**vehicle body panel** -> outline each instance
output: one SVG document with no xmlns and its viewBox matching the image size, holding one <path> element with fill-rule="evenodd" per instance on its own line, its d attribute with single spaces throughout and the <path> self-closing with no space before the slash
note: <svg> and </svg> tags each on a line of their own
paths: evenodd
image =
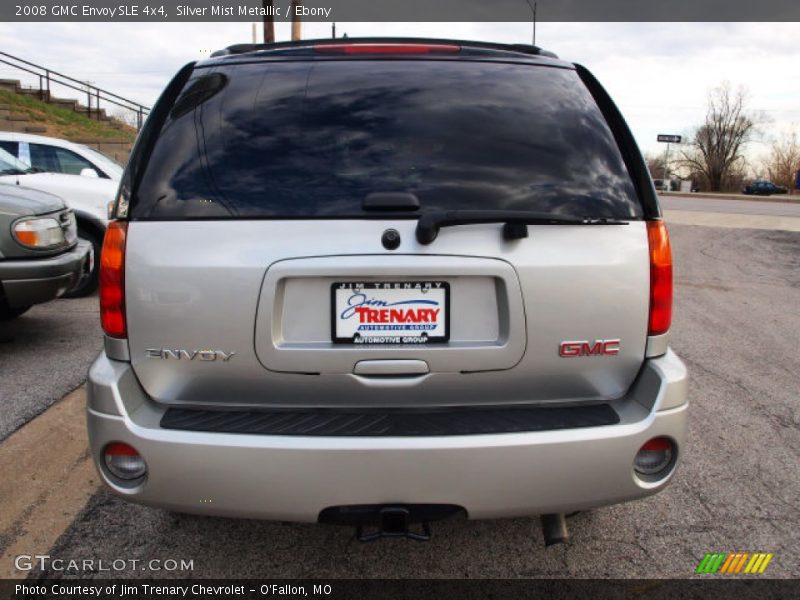
<svg viewBox="0 0 800 600">
<path fill-rule="evenodd" d="M 0 184 L 0 198 L 2 198 L 2 207 L 0 207 L 4 216 L 17 217 L 30 216 L 58 211 L 64 209 L 64 202 L 57 195 L 5 182 Z"/>
<path fill-rule="evenodd" d="M 530 433 L 433 437 L 348 438 L 227 434 L 165 430 L 158 426 L 164 407 L 148 398 L 128 364 L 99 357 L 90 371 L 87 412 L 91 453 L 99 464 L 106 441 L 117 440 L 132 444 L 152 466 L 145 482 L 122 486 L 100 467 L 100 476 L 112 490 L 131 501 L 172 510 L 202 514 L 298 521 L 316 521 L 321 510 L 330 506 L 360 504 L 447 503 L 464 507 L 469 518 L 511 517 L 586 509 L 641 498 L 662 490 L 671 480 L 670 476 L 654 484 L 640 480 L 632 470 L 633 455 L 650 438 L 666 434 L 682 449 L 686 433 L 686 369 L 672 352 L 644 363 L 642 375 L 625 397 L 612 404 L 621 417 L 619 425 Z"/>
<path fill-rule="evenodd" d="M 510 243 L 502 239 L 499 225 L 475 225 L 443 230 L 435 244 L 421 247 L 414 239 L 415 220 L 399 221 L 340 221 L 334 229 L 328 222 L 298 221 L 172 222 L 136 222 L 129 224 L 127 285 L 130 359 L 142 384 L 152 397 L 164 403 L 267 405 L 282 403 L 337 406 L 350 403 L 390 405 L 524 402 L 614 398 L 623 394 L 638 373 L 646 344 L 648 264 L 644 222 L 609 227 L 531 226 L 529 238 Z M 400 276 L 405 279 L 441 279 L 453 282 L 451 323 L 454 336 L 450 343 L 424 347 L 340 347 L 330 341 L 330 282 L 335 279 L 394 279 Z M 430 375 L 398 387 L 383 385 L 380 398 L 364 392 L 376 382 L 351 375 L 357 361 L 400 358 L 425 360 L 430 366 Z M 304 319 L 311 332 L 287 344 L 283 315 L 275 311 L 277 281 L 295 277 L 311 282 L 310 297 L 304 301 L 299 291 L 285 309 L 292 320 Z M 619 354 L 566 360 L 558 355 L 562 340 L 621 338 Z M 213 349 L 237 353 L 228 363 L 149 359 L 147 349 Z M 481 289 L 454 283 L 469 275 L 509 280 L 505 293 L 483 295 L 484 303 L 471 303 Z M 386 251 L 380 244 L 381 234 L 389 224 L 397 228 L 403 241 L 397 252 Z M 509 317 L 506 340 L 491 335 L 498 327 L 497 298 L 501 298 L 501 308 Z M 277 371 L 323 374 L 297 376 Z M 276 281 L 269 272 L 282 269 Z M 487 370 L 492 374 L 460 373 Z M 201 240 L 224 240 L 210 245 Z"/>
<path fill-rule="evenodd" d="M 105 227 L 108 221 L 108 204 L 114 200 L 118 185 L 115 181 L 52 173 L 31 173 L 20 175 L 0 175 L 0 183 L 13 184 L 38 190 L 59 196 L 78 214 L 84 213 L 95 222 Z"/>
</svg>

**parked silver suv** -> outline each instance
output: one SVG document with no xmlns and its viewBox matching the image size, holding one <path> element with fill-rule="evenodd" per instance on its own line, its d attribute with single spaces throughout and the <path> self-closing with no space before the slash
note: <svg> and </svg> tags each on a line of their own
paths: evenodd
<svg viewBox="0 0 800 600">
<path fill-rule="evenodd" d="M 428 537 L 428 522 L 463 510 L 471 519 L 542 514 L 548 544 L 565 539 L 564 513 L 640 498 L 662 490 L 674 473 L 685 443 L 687 373 L 668 346 L 672 296 L 671 251 L 653 185 L 631 134 L 609 96 L 587 70 L 533 47 L 433 40 L 348 40 L 233 47 L 181 70 L 167 87 L 141 133 L 125 173 L 101 261 L 101 309 L 106 348 L 89 371 L 88 423 L 92 452 L 107 486 L 131 501 L 192 513 L 355 525 L 362 540 L 389 535 Z"/>
</svg>

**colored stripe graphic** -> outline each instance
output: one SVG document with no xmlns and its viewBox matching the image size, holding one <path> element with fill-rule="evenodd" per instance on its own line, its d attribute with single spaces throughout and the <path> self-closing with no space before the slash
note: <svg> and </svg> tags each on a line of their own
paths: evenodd
<svg viewBox="0 0 800 600">
<path fill-rule="evenodd" d="M 743 557 L 742 558 L 737 566 L 736 573 L 738 574 L 744 567 L 746 562 L 750 555 L 749 553 L 744 553 Z"/>
<path fill-rule="evenodd" d="M 752 573 L 756 573 L 760 565 L 763 560 L 764 555 L 759 553 L 754 553 L 752 557 L 744 571 L 747 574 Z"/>
<path fill-rule="evenodd" d="M 726 556 L 726 553 L 706 553 L 706 554 L 698 567 L 695 573 L 716 573 Z"/>
<path fill-rule="evenodd" d="M 755 553 L 740 552 L 736 553 L 706 553 L 698 566 L 696 570 L 696 574 L 713 574 L 717 573 L 722 574 L 762 574 L 773 557 L 773 553 Z"/>
<path fill-rule="evenodd" d="M 697 574 L 706 572 L 706 568 L 710 560 L 711 554 L 708 553 L 707 552 L 699 565 L 696 570 Z"/>
<path fill-rule="evenodd" d="M 737 560 L 739 555 L 737 553 L 733 553 L 728 555 L 720 570 L 720 573 L 727 573 L 731 567 L 733 563 Z"/>
<path fill-rule="evenodd" d="M 771 553 L 769 553 L 764 555 L 764 557 L 763 561 L 760 566 L 758 572 L 760 574 L 764 572 L 769 562 L 770 562 L 774 555 Z"/>
<path fill-rule="evenodd" d="M 745 562 L 749 556 L 749 553 L 741 553 L 739 558 L 737 562 L 732 567 L 730 572 L 735 573 L 739 573 L 743 567 Z"/>
</svg>

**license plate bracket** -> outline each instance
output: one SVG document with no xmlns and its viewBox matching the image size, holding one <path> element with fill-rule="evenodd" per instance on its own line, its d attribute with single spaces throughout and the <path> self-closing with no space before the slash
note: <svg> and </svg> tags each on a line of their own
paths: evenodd
<svg viewBox="0 0 800 600">
<path fill-rule="evenodd" d="M 356 345 L 415 346 L 448 342 L 450 333 L 450 286 L 445 280 L 415 280 L 411 281 L 339 281 L 331 284 L 331 338 L 334 343 Z"/>
</svg>

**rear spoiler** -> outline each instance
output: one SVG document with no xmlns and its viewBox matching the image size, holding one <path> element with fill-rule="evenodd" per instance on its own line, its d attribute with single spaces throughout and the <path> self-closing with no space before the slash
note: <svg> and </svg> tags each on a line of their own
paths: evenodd
<svg viewBox="0 0 800 600">
<path fill-rule="evenodd" d="M 281 52 L 307 50 L 314 46 L 350 44 L 379 44 L 383 43 L 400 44 L 453 44 L 458 45 L 467 50 L 471 49 L 488 51 L 518 53 L 548 58 L 559 59 L 556 54 L 533 45 L 523 44 L 506 44 L 460 40 L 429 38 L 404 38 L 365 37 L 357 38 L 316 39 L 270 43 L 250 43 L 232 45 L 212 53 L 211 58 L 245 54 L 255 52 Z"/>
</svg>

